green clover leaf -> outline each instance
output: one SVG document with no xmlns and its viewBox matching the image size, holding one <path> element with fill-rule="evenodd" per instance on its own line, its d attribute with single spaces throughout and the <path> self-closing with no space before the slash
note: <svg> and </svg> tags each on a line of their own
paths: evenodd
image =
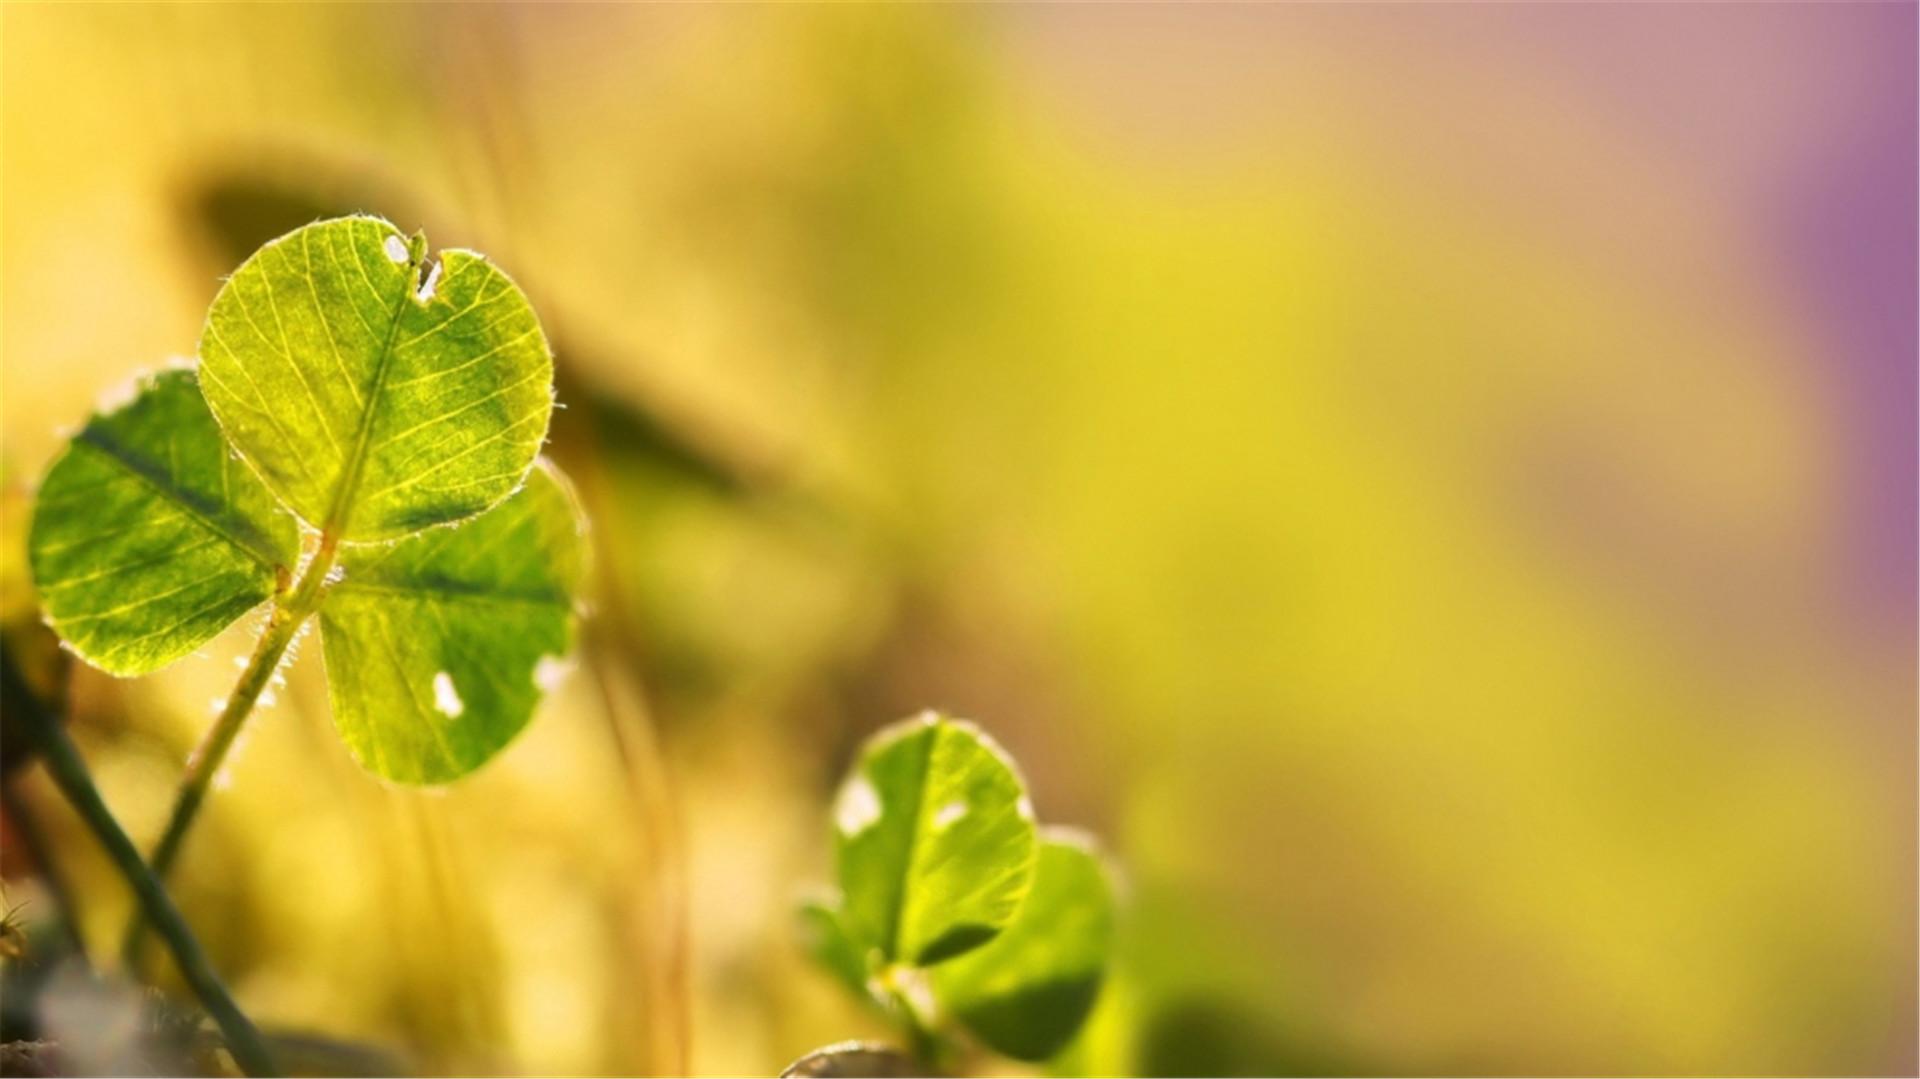
<svg viewBox="0 0 1920 1079">
<path fill-rule="evenodd" d="M 54 462 L 38 492 L 29 540 L 31 567 L 47 620 L 72 649 L 90 663 L 117 676 L 148 674 L 192 652 L 246 612 L 272 597 L 279 577 L 294 568 L 299 554 L 298 524 L 226 445 L 190 370 L 175 369 L 139 380 L 136 398 L 121 408 L 94 417 Z"/>
<path fill-rule="evenodd" d="M 385 540 L 470 516 L 500 501 L 521 484 L 545 435 L 551 408 L 552 365 L 547 343 L 527 299 L 507 276 L 477 253 L 451 249 L 430 265 L 421 236 L 408 241 L 390 222 L 355 216 L 308 225 L 265 245 L 230 277 L 211 304 L 201 344 L 203 389 L 223 431 L 277 495 L 307 523 L 349 542 Z"/>
<path fill-rule="evenodd" d="M 887 960 L 926 966 L 984 944 L 1012 920 L 1031 883 L 1035 848 L 1035 828 L 1023 781 L 1004 752 L 972 724 L 928 713 L 879 733 L 869 744 L 856 769 L 841 788 L 836 805 L 837 865 L 847 932 Z"/>
<path fill-rule="evenodd" d="M 837 794 L 834 810 L 839 902 L 809 900 L 798 911 L 803 946 L 818 966 L 896 1026 L 912 1052 L 909 1075 L 951 1071 L 959 1052 L 947 1026 L 957 1022 L 986 1047 L 1020 1060 L 1043 1061 L 1059 1056 L 1088 1021 L 1104 981 L 1114 934 L 1114 892 L 1107 868 L 1090 838 L 1069 829 L 1037 829 L 1022 779 L 1002 749 L 971 724 L 930 713 L 882 730 L 870 739 Z M 832 1068 L 837 1046 L 806 1059 Z"/>
<path fill-rule="evenodd" d="M 53 462 L 36 497 L 28 557 L 46 621 L 74 653 L 114 675 L 148 674 L 190 653 L 248 611 L 272 601 L 233 691 L 187 764 L 165 830 L 144 861 L 113 818 L 60 727 L 45 722 L 27 729 L 59 784 L 107 848 L 142 903 L 122 942 L 125 965 L 138 975 L 146 925 L 152 921 L 248 1075 L 276 1074 L 270 1051 L 214 973 L 162 886 L 223 759 L 309 618 L 319 616 L 333 719 L 352 753 L 370 770 L 401 783 L 448 783 L 489 761 L 525 727 L 541 697 L 565 669 L 585 565 L 584 520 L 559 472 L 535 461 L 552 411 L 552 359 L 538 320 L 515 284 L 478 254 L 455 250 L 429 261 L 423 235 L 409 239 L 379 218 L 351 217 L 308 225 L 263 246 L 224 283 L 208 311 L 199 364 L 139 380 L 128 404 L 94 417 Z M 9 652 L 7 744 L 16 741 L 14 664 Z"/>
<path fill-rule="evenodd" d="M 361 764 L 388 779 L 408 783 L 442 783 L 466 774 L 497 753 L 525 726 L 544 689 L 555 680 L 572 645 L 575 599 L 585 568 L 584 520 L 556 470 L 542 460 L 520 492 L 481 516 L 459 526 L 429 530 L 384 548 L 355 548 L 341 559 L 345 575 L 321 607 L 320 622 L 331 708 L 337 729 Z"/>
<path fill-rule="evenodd" d="M 1044 829 L 1033 886 L 1014 921 L 990 943 L 931 971 L 938 998 L 984 1043 L 1007 1056 L 1030 1061 L 1048 1060 L 1066 1046 L 1092 1011 L 1103 978 L 1113 935 L 1113 898 L 1107 872 L 1088 840 L 1069 830 Z"/>
<path fill-rule="evenodd" d="M 450 250 L 436 263 L 385 220 L 358 216 L 313 224 L 265 245 L 224 284 L 210 307 L 200 364 L 141 380 L 131 404 L 93 419 L 56 460 L 39 490 L 28 547 L 47 620 L 76 654 L 114 675 L 148 674 L 190 653 L 249 610 L 273 600 L 258 647 L 218 724 L 227 744 L 305 620 L 318 613 L 334 722 L 355 756 L 370 770 L 400 783 L 447 783 L 488 761 L 522 729 L 571 648 L 585 557 L 584 520 L 558 471 L 535 460 L 551 411 L 552 363 L 539 324 L 519 289 L 479 254 Z M 302 556 L 301 521 L 321 533 Z M 187 797 L 175 823 L 183 828 L 198 800 Z"/>
</svg>

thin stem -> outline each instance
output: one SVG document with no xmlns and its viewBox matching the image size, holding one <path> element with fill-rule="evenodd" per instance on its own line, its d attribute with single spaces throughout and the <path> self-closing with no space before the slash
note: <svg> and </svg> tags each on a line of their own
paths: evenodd
<svg viewBox="0 0 1920 1079">
<path fill-rule="evenodd" d="M 53 781 L 102 844 L 114 865 L 133 891 L 141 909 L 168 946 L 183 977 L 220 1030 L 237 1065 L 249 1076 L 274 1076 L 278 1073 L 258 1031 L 239 1009 L 211 965 L 181 913 L 104 802 L 77 749 L 58 723 L 37 709 L 30 709 L 24 719 Z"/>
<path fill-rule="evenodd" d="M 168 822 L 152 855 L 151 866 L 156 876 L 164 882 L 176 861 L 187 834 L 223 761 L 302 625 L 318 607 L 327 575 L 331 572 L 337 554 L 338 540 L 330 534 L 324 536 L 297 585 L 287 594 L 277 599 L 268 625 L 218 718 L 189 758 Z M 141 970 L 146 919 L 136 912 L 123 941 L 122 960 L 136 978 Z"/>
<path fill-rule="evenodd" d="M 631 666 L 620 662 L 597 632 L 583 648 L 600 692 L 615 747 L 622 761 L 627 790 L 648 826 L 639 831 L 643 849 L 646 904 L 636 914 L 641 942 L 638 963 L 648 1004 L 642 1011 L 653 1019 L 645 1046 L 648 1074 L 688 1075 L 692 1049 L 685 866 L 677 814 L 666 764 L 645 703 L 643 690 Z"/>
<path fill-rule="evenodd" d="M 924 1013 L 918 1001 L 928 999 L 924 972 L 896 964 L 883 971 L 881 977 L 883 1006 L 895 1019 L 908 1041 L 910 1054 L 918 1065 L 929 1075 L 945 1074 L 952 1055 L 952 1047 L 939 1030 L 937 1017 Z"/>
<path fill-rule="evenodd" d="M 601 574 L 595 604 L 604 614 L 593 621 L 582 650 L 602 697 L 610 734 L 622 763 L 626 788 L 646 826 L 641 831 L 647 909 L 630 915 L 640 942 L 635 963 L 649 1001 L 644 1013 L 653 1017 L 642 1057 L 650 1074 L 689 1075 L 693 1050 L 687 868 L 679 809 L 662 739 L 640 671 L 646 658 L 635 618 L 626 599 L 635 589 L 622 577 L 625 560 L 617 556 L 610 529 L 593 531 Z M 593 519 L 601 519 L 610 499 L 602 436 L 567 425 L 556 427 L 556 438 L 567 442 L 569 466 Z"/>
<path fill-rule="evenodd" d="M 80 930 L 79 908 L 63 874 L 53 860 L 52 851 L 35 813 L 10 778 L 0 782 L 0 803 L 33 864 L 57 912 L 60 925 L 69 945 L 84 963 L 89 960 L 85 941 Z"/>
</svg>

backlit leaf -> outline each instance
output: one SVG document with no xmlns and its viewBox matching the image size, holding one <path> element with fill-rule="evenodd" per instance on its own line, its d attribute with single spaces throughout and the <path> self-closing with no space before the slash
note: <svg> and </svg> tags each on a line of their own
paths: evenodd
<svg viewBox="0 0 1920 1079">
<path fill-rule="evenodd" d="M 336 727 L 360 763 L 390 780 L 416 784 L 444 783 L 466 774 L 492 757 L 521 731 L 573 645 L 574 602 L 585 567 L 584 523 L 564 483 L 545 462 L 534 468 L 525 487 L 502 504 L 461 526 L 431 530 L 383 548 L 351 548 L 340 559 L 345 576 L 327 595 L 319 615 L 330 700 Z"/>
<path fill-rule="evenodd" d="M 958 955 L 989 940 L 1013 918 L 1032 881 L 1036 831 L 1023 782 L 1002 750 L 973 725 L 928 713 L 876 734 L 838 795 L 835 812 L 838 874 L 844 901 L 842 915 L 850 935 L 890 960 L 925 965 Z"/>
<path fill-rule="evenodd" d="M 223 286 L 210 308 L 201 345 L 203 390 L 223 430 L 278 495 L 307 522 L 351 542 L 391 539 L 472 515 L 500 501 L 523 481 L 545 435 L 551 408 L 552 364 L 545 336 L 525 297 L 507 276 L 473 251 L 449 250 L 432 264 L 419 237 L 411 242 L 384 219 L 354 216 L 305 226 L 267 244 L 244 263 Z"/>
<path fill-rule="evenodd" d="M 33 574 L 48 621 L 78 654 L 103 670 L 122 676 L 149 673 L 186 655 L 273 594 L 279 573 L 293 568 L 299 553 L 298 525 L 245 464 L 233 457 L 189 370 L 175 369 L 144 379 L 130 404 L 92 419 L 51 467 L 38 493 L 29 543 Z"/>
<path fill-rule="evenodd" d="M 1008 1056 L 1031 1061 L 1049 1059 L 1067 1045 L 1092 1011 L 1105 970 L 1113 933 L 1112 888 L 1098 855 L 1076 834 L 1050 828 L 1044 832 L 1031 891 L 1012 923 L 987 945 L 932 970 L 934 985 L 941 1001 L 987 1045 Z"/>
</svg>

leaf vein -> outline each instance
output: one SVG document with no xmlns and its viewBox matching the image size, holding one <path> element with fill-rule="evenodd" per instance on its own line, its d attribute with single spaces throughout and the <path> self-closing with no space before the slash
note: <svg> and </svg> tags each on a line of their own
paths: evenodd
<svg viewBox="0 0 1920 1079">
<path fill-rule="evenodd" d="M 383 449 L 424 429 L 455 418 L 539 379 L 552 377 L 548 371 L 536 369 L 514 382 L 498 388 L 486 396 L 467 403 L 457 408 L 416 424 L 402 431 L 384 438 L 374 449 Z"/>
<path fill-rule="evenodd" d="M 212 573 L 161 592 L 152 594 L 112 607 L 63 616 L 60 623 L 64 626 L 70 626 L 136 610 L 226 576 L 233 572 L 233 567 L 223 567 Z"/>
<path fill-rule="evenodd" d="M 333 334 L 328 313 L 319 296 L 312 263 L 310 247 L 311 230 L 301 230 L 300 234 L 305 268 L 304 279 L 314 306 L 316 319 L 320 324 L 327 341 L 336 367 L 355 402 L 356 408 L 364 408 L 364 402 L 342 357 L 336 340 Z"/>
<path fill-rule="evenodd" d="M 260 546 L 258 537 L 243 536 L 170 487 L 157 481 L 132 461 L 115 452 L 109 445 L 91 439 L 83 432 L 73 445 L 87 447 L 125 470 L 203 527 L 217 534 L 235 547 L 251 555 L 265 568 L 270 569 L 279 564 L 279 558 L 270 548 Z M 134 527 L 151 526 L 153 519 L 148 517 Z"/>
</svg>

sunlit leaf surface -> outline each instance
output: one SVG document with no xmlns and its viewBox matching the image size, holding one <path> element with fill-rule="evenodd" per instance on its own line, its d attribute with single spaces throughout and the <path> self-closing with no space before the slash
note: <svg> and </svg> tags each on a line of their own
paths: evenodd
<svg viewBox="0 0 1920 1079">
<path fill-rule="evenodd" d="M 428 785 L 457 779 L 491 758 L 523 729 L 545 689 L 559 677 L 572 644 L 575 599 L 584 571 L 584 525 L 570 493 L 549 465 L 536 466 L 526 486 L 503 504 L 460 526 L 431 530 L 388 547 L 352 549 L 341 559 L 345 577 L 326 598 L 319 616 L 333 718 L 342 736 L 361 763 L 389 780 Z"/>
<path fill-rule="evenodd" d="M 249 468 L 231 454 L 188 369 L 173 369 L 144 380 L 129 405 L 93 418 L 52 466 L 37 497 L 30 540 L 33 573 L 48 619 L 66 642 L 91 663 L 116 675 L 143 675 L 181 658 L 273 594 L 279 571 L 293 567 L 298 555 L 298 527 Z"/>
<path fill-rule="evenodd" d="M 393 538 L 472 515 L 499 501 L 521 483 L 546 433 L 551 407 L 552 363 L 544 334 L 525 297 L 510 279 L 477 253 L 450 249 L 435 262 L 384 219 L 352 217 L 306 226 L 265 245 L 233 274 L 211 305 L 201 345 L 206 396 L 227 435 L 302 519 L 352 542 Z"/>
<path fill-rule="evenodd" d="M 850 935 L 891 960 L 927 965 L 957 955 L 988 941 L 1013 918 L 1032 881 L 1036 832 L 1023 783 L 1003 751 L 973 725 L 928 713 L 877 734 L 839 793 L 835 809 L 838 875 L 845 902 L 843 917 Z"/>
<path fill-rule="evenodd" d="M 1113 935 L 1113 891 L 1099 857 L 1083 838 L 1072 832 L 1050 829 L 1043 833 L 1031 891 L 1012 923 L 987 945 L 934 969 L 934 984 L 942 1002 L 986 1044 L 1007 1056 L 1036 1061 L 1051 1057 L 1067 1045 L 1093 1008 L 1105 969 Z"/>
</svg>

